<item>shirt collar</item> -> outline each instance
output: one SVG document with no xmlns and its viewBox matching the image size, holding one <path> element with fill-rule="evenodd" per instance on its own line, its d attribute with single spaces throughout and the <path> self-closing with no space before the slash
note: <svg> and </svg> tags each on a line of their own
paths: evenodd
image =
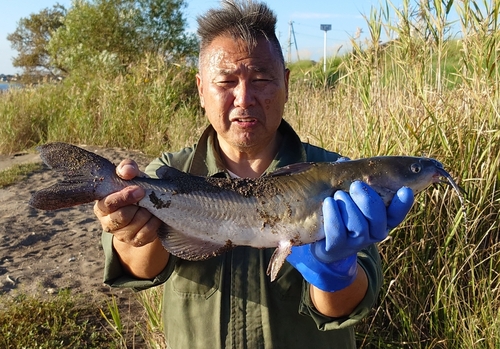
<svg viewBox="0 0 500 349">
<path fill-rule="evenodd" d="M 219 146 L 214 128 L 210 124 L 202 134 L 197 144 L 189 172 L 194 175 L 205 176 L 226 176 L 227 173 L 223 162 L 220 156 Z M 277 131 L 283 135 L 283 140 L 278 152 L 265 173 L 269 173 L 281 167 L 294 163 L 306 161 L 306 154 L 300 138 L 289 124 L 283 119 Z"/>
</svg>

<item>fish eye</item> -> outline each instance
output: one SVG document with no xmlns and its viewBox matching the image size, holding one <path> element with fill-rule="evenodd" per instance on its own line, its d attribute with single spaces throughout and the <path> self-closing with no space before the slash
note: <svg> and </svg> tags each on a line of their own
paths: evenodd
<svg viewBox="0 0 500 349">
<path fill-rule="evenodd" d="M 422 168 L 422 166 L 421 165 L 417 163 L 413 163 L 410 167 L 410 171 L 411 169 L 412 173 L 416 173 L 416 174 L 421 172 Z"/>
</svg>

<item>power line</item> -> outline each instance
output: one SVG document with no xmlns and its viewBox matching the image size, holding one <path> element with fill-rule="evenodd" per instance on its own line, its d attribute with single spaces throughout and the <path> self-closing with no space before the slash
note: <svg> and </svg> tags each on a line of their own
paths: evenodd
<svg viewBox="0 0 500 349">
<path fill-rule="evenodd" d="M 324 38 L 321 36 L 299 32 L 296 31 L 295 34 L 298 36 L 305 36 L 315 38 L 319 40 Z M 339 39 L 333 38 L 328 38 L 328 42 L 334 41 L 335 42 L 343 42 L 347 40 L 343 39 L 337 38 Z"/>
</svg>

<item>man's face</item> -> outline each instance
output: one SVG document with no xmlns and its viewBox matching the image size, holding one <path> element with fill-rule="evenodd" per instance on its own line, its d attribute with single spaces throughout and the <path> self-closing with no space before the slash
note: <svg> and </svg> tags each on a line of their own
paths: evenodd
<svg viewBox="0 0 500 349">
<path fill-rule="evenodd" d="M 200 63 L 200 72 L 197 76 L 197 83 L 202 105 L 210 122 L 216 130 L 221 146 L 229 146 L 232 150 L 247 152 L 268 146 L 273 140 L 282 118 L 284 107 L 288 97 L 288 83 L 289 71 L 284 69 L 270 43 L 264 39 L 260 39 L 256 47 L 249 52 L 247 46 L 242 42 L 226 36 L 219 36 L 206 49 Z"/>
</svg>

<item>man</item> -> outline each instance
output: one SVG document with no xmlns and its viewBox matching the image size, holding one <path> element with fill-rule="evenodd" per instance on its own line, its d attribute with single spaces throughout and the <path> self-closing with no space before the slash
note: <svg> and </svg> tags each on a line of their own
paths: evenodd
<svg viewBox="0 0 500 349">
<path fill-rule="evenodd" d="M 273 250 L 240 247 L 205 261 L 193 262 L 180 259 L 168 253 L 162 246 L 156 234 L 162 223 L 143 208 L 133 205 L 145 195 L 139 187 L 129 187 L 96 203 L 95 212 L 104 229 L 103 244 L 106 256 L 105 282 L 113 286 L 143 289 L 164 283 L 163 318 L 168 348 L 355 348 L 353 325 L 367 314 L 375 302 L 382 280 L 379 255 L 374 244 L 384 239 L 388 231 L 403 220 L 413 202 L 412 190 L 402 187 L 387 210 L 378 195 L 365 183 L 357 182 L 351 186 L 350 194 L 340 191 L 323 202 L 325 240 L 295 248 L 273 283 L 265 273 Z M 198 19 L 201 42 L 197 83 L 201 104 L 211 125 L 205 131 L 196 145 L 174 153 L 166 153 L 147 167 L 146 174 L 156 178 L 157 170 L 166 164 L 196 175 L 254 178 L 291 163 L 310 161 L 337 161 L 340 155 L 301 142 L 293 130 L 282 118 L 288 95 L 289 72 L 285 67 L 280 45 L 275 35 L 276 17 L 263 3 L 225 1 L 220 9 L 212 9 Z M 124 160 L 116 170 L 125 180 L 142 175 L 134 162 Z"/>
</svg>

